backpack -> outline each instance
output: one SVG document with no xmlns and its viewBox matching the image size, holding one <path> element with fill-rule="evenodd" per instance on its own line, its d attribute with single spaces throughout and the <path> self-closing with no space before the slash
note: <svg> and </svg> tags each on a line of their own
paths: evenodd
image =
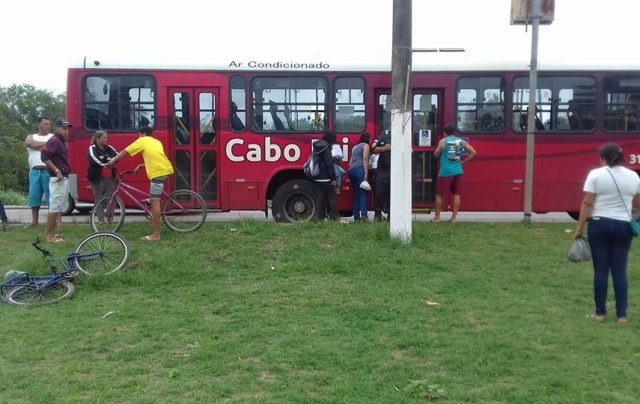
<svg viewBox="0 0 640 404">
<path fill-rule="evenodd" d="M 304 172 L 307 178 L 314 180 L 319 178 L 321 174 L 320 165 L 321 153 L 325 151 L 326 147 L 315 153 L 311 154 L 306 162 L 303 167 Z"/>
</svg>

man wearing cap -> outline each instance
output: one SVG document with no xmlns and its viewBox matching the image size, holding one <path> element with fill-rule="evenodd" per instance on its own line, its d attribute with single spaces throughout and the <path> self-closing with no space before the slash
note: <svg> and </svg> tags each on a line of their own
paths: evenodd
<svg viewBox="0 0 640 404">
<path fill-rule="evenodd" d="M 42 201 L 43 193 L 47 204 L 49 204 L 49 186 L 50 176 L 45 165 L 41 161 L 41 151 L 49 139 L 54 136 L 50 131 L 51 125 L 49 118 L 42 116 L 37 119 L 37 125 L 38 133 L 27 136 L 24 142 L 28 152 L 28 161 L 30 169 L 29 174 L 29 196 L 28 203 L 32 213 L 32 221 L 30 227 L 37 227 L 39 219 L 39 212 Z"/>
<path fill-rule="evenodd" d="M 45 235 L 48 242 L 56 243 L 65 241 L 60 235 L 55 234 L 56 224 L 62 213 L 67 209 L 68 201 L 68 176 L 70 172 L 66 142 L 71 124 L 63 118 L 59 118 L 56 122 L 55 134 L 47 143 L 41 152 L 41 160 L 46 166 L 51 176 L 49 187 L 50 194 L 49 215 L 48 213 Z"/>
</svg>

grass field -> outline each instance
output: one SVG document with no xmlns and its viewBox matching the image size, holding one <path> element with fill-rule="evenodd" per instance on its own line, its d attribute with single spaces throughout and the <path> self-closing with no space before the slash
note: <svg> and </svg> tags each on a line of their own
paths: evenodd
<svg viewBox="0 0 640 404">
<path fill-rule="evenodd" d="M 630 324 L 619 327 L 612 315 L 601 325 L 585 318 L 592 310 L 591 264 L 570 264 L 565 257 L 570 244 L 569 224 L 445 224 L 415 223 L 411 247 L 389 241 L 387 224 L 345 225 L 330 223 L 279 225 L 268 222 L 207 223 L 199 233 L 182 235 L 163 229 L 163 242 L 153 244 L 138 240 L 149 231 L 148 224 L 125 224 L 122 233 L 130 241 L 134 254 L 127 271 L 103 278 L 78 277 L 74 299 L 54 306 L 27 309 L 1 304 L 0 402 L 422 402 L 429 399 L 450 402 L 600 402 L 633 403 L 640 397 L 640 251 L 634 245 L 630 259 Z M 0 270 L 19 269 L 46 274 L 42 259 L 29 245 L 43 231 L 15 229 L 0 235 Z M 89 228 L 77 225 L 63 228 L 67 244 L 51 247 L 59 254 L 68 253 Z"/>
</svg>

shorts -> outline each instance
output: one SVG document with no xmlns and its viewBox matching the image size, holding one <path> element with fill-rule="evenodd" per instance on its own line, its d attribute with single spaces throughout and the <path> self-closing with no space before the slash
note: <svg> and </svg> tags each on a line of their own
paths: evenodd
<svg viewBox="0 0 640 404">
<path fill-rule="evenodd" d="M 459 195 L 461 191 L 462 187 L 462 175 L 453 175 L 455 176 L 437 177 L 436 194 L 443 196 L 450 191 L 454 195 Z"/>
<path fill-rule="evenodd" d="M 42 203 L 42 197 L 45 196 L 45 203 L 49 205 L 49 191 L 50 173 L 45 169 L 39 169 L 31 168 L 29 172 L 29 193 L 28 204 L 30 208 L 39 208 Z"/>
<path fill-rule="evenodd" d="M 66 211 L 68 207 L 69 195 L 68 178 L 63 178 L 63 180 L 58 182 L 56 177 L 51 177 L 49 184 L 50 196 L 49 213 L 62 213 Z"/>
<path fill-rule="evenodd" d="M 150 188 L 150 199 L 155 200 L 159 200 L 161 197 L 164 190 L 164 184 L 168 178 L 168 176 L 162 176 L 151 179 Z"/>
</svg>

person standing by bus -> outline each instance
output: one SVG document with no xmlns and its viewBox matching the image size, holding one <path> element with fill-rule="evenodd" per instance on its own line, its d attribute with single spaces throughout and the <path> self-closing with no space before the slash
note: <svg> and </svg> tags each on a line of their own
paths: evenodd
<svg viewBox="0 0 640 404">
<path fill-rule="evenodd" d="M 607 313 L 606 306 L 609 272 L 612 276 L 615 295 L 617 322 L 621 324 L 627 324 L 628 284 L 626 268 L 628 255 L 632 239 L 630 224 L 632 218 L 631 211 L 640 209 L 640 179 L 635 172 L 622 166 L 624 159 L 621 147 L 613 142 L 600 147 L 598 151 L 601 167 L 590 171 L 583 187 L 584 194 L 579 217 L 573 239 L 582 237 L 585 225 L 588 221 L 588 237 L 591 250 L 594 272 L 593 280 L 595 313 L 590 317 L 597 321 L 603 321 Z"/>
<path fill-rule="evenodd" d="M 465 141 L 458 137 L 454 136 L 455 128 L 449 125 L 444 127 L 445 137 L 440 140 L 433 155 L 440 160 L 439 174 L 436 187 L 435 208 L 434 219 L 431 221 L 436 223 L 440 221 L 440 214 L 442 210 L 444 196 L 450 192 L 453 196 L 452 205 L 452 215 L 449 221 L 451 223 L 455 223 L 457 219 L 457 215 L 461 204 L 460 194 L 462 186 L 462 180 L 463 172 L 462 165 L 473 159 L 477 154 L 474 148 Z M 467 155 L 463 158 L 465 150 Z"/>
<path fill-rule="evenodd" d="M 2 226 L 4 231 L 8 230 L 9 224 L 8 219 L 3 202 L 1 198 L 0 199 L 0 219 L 2 223 Z"/>
<path fill-rule="evenodd" d="M 105 195 L 109 195 L 113 193 L 116 184 L 111 166 L 108 164 L 111 159 L 117 155 L 117 152 L 112 146 L 108 145 L 108 133 L 103 130 L 99 130 L 94 133 L 91 144 L 88 151 L 87 156 L 89 163 L 87 178 L 90 182 L 95 201 Z M 99 222 L 104 222 L 104 212 L 100 210 L 97 214 Z"/>
<path fill-rule="evenodd" d="M 43 195 L 44 195 L 47 205 L 49 205 L 49 189 L 50 175 L 41 159 L 41 151 L 45 146 L 48 140 L 54 136 L 51 132 L 51 123 L 48 117 L 42 116 L 37 119 L 37 133 L 26 136 L 24 143 L 28 151 L 29 175 L 29 189 L 28 204 L 31 209 L 32 217 L 31 224 L 27 227 L 34 227 L 38 226 L 39 220 L 39 212 Z"/>
<path fill-rule="evenodd" d="M 366 222 L 368 219 L 367 205 L 368 205 L 367 191 L 359 186 L 368 178 L 369 169 L 370 135 L 364 132 L 361 136 L 357 145 L 353 147 L 349 169 L 349 176 L 354 197 L 353 206 L 354 221 L 362 221 Z"/>
<path fill-rule="evenodd" d="M 69 198 L 68 177 L 71 171 L 68 159 L 68 153 L 66 144 L 66 140 L 69 134 L 69 129 L 72 125 L 63 118 L 59 118 L 56 122 L 55 134 L 46 144 L 41 153 L 41 159 L 49 171 L 51 178 L 49 183 L 50 199 L 45 235 L 47 241 L 53 243 L 63 242 L 64 240 L 59 234 L 55 234 L 56 227 L 61 223 L 61 213 L 67 210 Z"/>
<path fill-rule="evenodd" d="M 334 160 L 332 154 L 332 146 L 335 142 L 336 138 L 336 134 L 332 131 L 325 131 L 321 140 L 315 141 L 312 148 L 314 155 L 319 155 L 320 175 L 315 181 L 320 187 L 324 193 L 327 202 L 328 218 L 334 220 L 338 220 L 336 181 L 336 175 L 334 165 Z"/>
<path fill-rule="evenodd" d="M 152 216 L 152 234 L 141 238 L 146 241 L 159 241 L 161 232 L 160 201 L 164 188 L 164 184 L 170 175 L 173 175 L 174 171 L 172 166 L 164 151 L 162 143 L 158 140 L 152 137 L 153 133 L 152 129 L 147 126 L 139 128 L 139 138 L 128 146 L 109 161 L 111 167 L 125 155 L 134 156 L 141 152 L 144 163 L 137 166 L 134 171 L 136 174 L 143 166 L 150 181 L 150 197 Z"/>
<path fill-rule="evenodd" d="M 375 184 L 375 209 L 374 220 L 378 221 L 382 220 L 382 213 L 384 210 L 389 216 L 390 200 L 390 184 L 391 144 L 391 135 L 390 131 L 385 131 L 379 138 L 375 140 L 372 149 L 373 153 L 378 154 L 377 169 Z"/>
</svg>

